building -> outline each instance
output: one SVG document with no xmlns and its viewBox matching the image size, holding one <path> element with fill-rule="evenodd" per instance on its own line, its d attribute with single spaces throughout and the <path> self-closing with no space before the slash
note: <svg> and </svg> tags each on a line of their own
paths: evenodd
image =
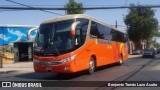
<svg viewBox="0 0 160 90">
<path fill-rule="evenodd" d="M 27 42 L 29 41 L 27 37 L 28 32 L 29 30 L 34 28 L 38 26 L 23 25 L 0 25 L 0 54 L 4 55 L 3 56 L 2 61 L 3 59 L 3 63 L 8 63 L 13 62 L 14 58 L 14 44 L 12 43 L 19 42 Z M 37 30 L 33 31 L 35 32 L 30 33 L 31 39 L 35 37 L 37 32 Z"/>
</svg>

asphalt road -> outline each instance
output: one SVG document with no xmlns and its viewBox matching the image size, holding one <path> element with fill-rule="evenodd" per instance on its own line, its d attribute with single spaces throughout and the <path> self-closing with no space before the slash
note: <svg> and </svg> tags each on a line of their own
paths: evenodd
<svg viewBox="0 0 160 90">
<path fill-rule="evenodd" d="M 85 72 L 80 72 L 73 74 L 68 74 L 62 75 L 47 73 L 37 73 L 33 72 L 19 73 L 14 72 L 16 73 L 5 74 L 1 75 L 0 80 L 1 81 L 40 81 L 38 80 L 47 81 L 160 81 L 160 55 L 156 55 L 158 56 L 154 59 L 150 58 L 140 58 L 142 57 L 135 58 L 131 58 L 126 61 L 125 62 L 122 66 L 118 66 L 117 64 L 111 65 L 106 66 L 98 68 L 96 72 L 94 74 L 90 75 L 89 75 Z M 25 90 L 41 90 L 39 89 L 46 90 L 51 90 L 49 89 L 60 90 L 62 89 L 67 90 L 145 90 L 159 90 L 160 88 L 160 87 L 107 87 L 107 85 L 103 84 L 105 86 L 101 87 L 64 87 L 44 88 L 46 87 L 40 88 L 0 88 L 0 89 L 7 90 L 11 89 L 12 90 L 22 89 Z"/>
</svg>

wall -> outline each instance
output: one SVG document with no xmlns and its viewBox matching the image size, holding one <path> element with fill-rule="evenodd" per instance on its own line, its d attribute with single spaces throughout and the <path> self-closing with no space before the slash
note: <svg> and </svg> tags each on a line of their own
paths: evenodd
<svg viewBox="0 0 160 90">
<path fill-rule="evenodd" d="M 29 40 L 27 39 L 27 35 L 29 30 L 35 27 L 23 26 L 0 26 L 0 54 L 3 54 L 3 63 L 11 63 L 15 61 L 13 61 L 14 59 L 14 52 L 13 43 L 16 42 L 26 42 L 30 41 L 30 40 L 34 40 L 35 36 L 36 36 L 37 30 L 34 31 L 30 33 L 31 39 Z"/>
</svg>

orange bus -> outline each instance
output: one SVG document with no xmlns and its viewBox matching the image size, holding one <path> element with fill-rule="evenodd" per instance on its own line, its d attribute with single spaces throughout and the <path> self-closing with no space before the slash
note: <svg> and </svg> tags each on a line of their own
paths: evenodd
<svg viewBox="0 0 160 90">
<path fill-rule="evenodd" d="M 68 15 L 62 16 L 52 19 L 47 20 L 41 23 L 38 34 L 37 35 L 35 44 L 34 49 L 34 60 L 33 58 L 34 68 L 35 72 L 44 72 L 65 73 L 71 73 L 86 70 L 91 74 L 95 71 L 96 67 L 97 67 L 109 64 L 116 63 L 122 64 L 124 60 L 128 59 L 128 50 L 126 42 L 127 40 L 126 34 L 122 32 L 117 30 L 117 29 L 106 24 L 87 15 L 81 14 L 75 14 L 73 15 Z"/>
</svg>

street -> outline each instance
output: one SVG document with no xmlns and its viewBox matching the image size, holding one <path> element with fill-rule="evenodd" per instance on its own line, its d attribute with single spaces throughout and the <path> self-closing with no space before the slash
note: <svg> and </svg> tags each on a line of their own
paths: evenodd
<svg viewBox="0 0 160 90">
<path fill-rule="evenodd" d="M 19 73 L 15 72 L 1 75 L 0 78 L 1 81 L 36 81 L 40 80 L 47 81 L 64 81 L 62 80 L 69 81 L 160 81 L 160 55 L 157 55 L 155 59 L 149 58 L 144 58 L 140 57 L 130 58 L 126 61 L 124 63 L 122 66 L 118 66 L 117 64 L 111 65 L 106 66 L 98 68 L 96 72 L 94 74 L 90 75 L 89 75 L 85 72 L 80 72 L 73 74 L 69 74 L 61 75 L 49 73 L 44 73 L 26 72 L 21 72 Z M 142 89 L 151 90 L 149 89 L 155 90 L 160 89 L 159 87 L 118 87 L 107 87 L 103 86 L 105 87 L 64 87 L 44 88 L 46 87 L 41 88 L 42 89 L 48 90 L 49 89 L 65 89 L 71 90 L 69 89 L 78 90 L 87 90 L 85 89 L 94 90 L 92 89 L 101 90 L 142 90 Z M 24 88 L 27 89 L 40 89 L 40 88 Z M 7 90 L 12 88 L 1 88 L 2 89 Z M 18 90 L 16 89 L 18 88 L 13 88 L 11 89 L 13 90 L 14 89 Z M 23 88 L 19 88 L 18 89 L 22 89 Z"/>
</svg>

